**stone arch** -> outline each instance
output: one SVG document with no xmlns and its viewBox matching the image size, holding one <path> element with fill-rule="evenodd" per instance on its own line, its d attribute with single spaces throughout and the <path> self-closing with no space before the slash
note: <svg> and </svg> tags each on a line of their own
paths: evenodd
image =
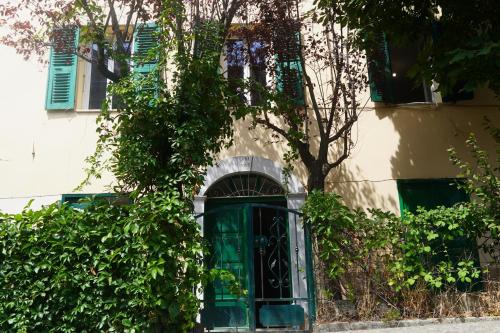
<svg viewBox="0 0 500 333">
<path fill-rule="evenodd" d="M 272 179 L 278 183 L 286 186 L 286 192 L 293 195 L 294 194 L 305 193 L 304 188 L 297 177 L 292 174 L 286 183 L 283 174 L 283 168 L 277 163 L 271 160 L 265 158 L 254 156 L 236 156 L 219 161 L 217 164 L 209 168 L 205 177 L 205 182 L 198 195 L 199 197 L 203 197 L 210 186 L 219 180 L 232 174 L 253 172 L 264 175 Z"/>
<path fill-rule="evenodd" d="M 292 174 L 286 183 L 283 174 L 283 168 L 277 163 L 269 159 L 256 156 L 236 156 L 221 160 L 213 166 L 208 168 L 204 183 L 198 194 L 194 199 L 194 210 L 195 214 L 203 214 L 205 211 L 205 202 L 207 198 L 205 194 L 210 187 L 219 180 L 232 174 L 253 172 L 262 174 L 274 180 L 280 184 L 286 184 L 286 192 L 287 208 L 298 210 L 303 206 L 306 196 L 304 187 L 296 176 Z M 201 226 L 202 233 L 203 235 L 203 218 L 198 219 Z"/>
</svg>

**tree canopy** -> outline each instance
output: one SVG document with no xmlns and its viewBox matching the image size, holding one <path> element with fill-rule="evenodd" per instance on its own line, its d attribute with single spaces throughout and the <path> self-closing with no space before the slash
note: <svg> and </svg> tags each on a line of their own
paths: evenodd
<svg viewBox="0 0 500 333">
<path fill-rule="evenodd" d="M 289 148 L 283 155 L 290 168 L 297 159 L 303 163 L 308 173 L 307 190 L 324 189 L 327 175 L 349 157 L 354 142 L 351 138 L 351 133 L 365 102 L 362 93 L 367 87 L 366 63 L 363 59 L 363 52 L 355 47 L 352 33 L 349 29 L 335 27 L 335 10 L 331 8 L 319 9 L 310 13 L 300 13 L 294 2 L 287 2 L 272 0 L 258 0 L 256 4 L 256 10 L 251 22 L 246 27 L 242 27 L 239 32 L 247 41 L 262 40 L 265 46 L 260 56 L 265 59 L 268 73 L 273 77 L 274 85 L 262 84 L 260 90 L 264 96 L 263 102 L 248 108 L 241 108 L 238 116 L 250 116 L 253 121 L 253 127 L 260 126 L 271 131 L 271 137 L 267 141 L 284 141 Z M 251 89 L 255 83 L 251 77 L 246 84 L 247 89 Z M 323 21 L 318 21 L 319 13 L 325 17 Z M 247 61 L 252 65 L 252 54 Z"/>
<path fill-rule="evenodd" d="M 439 89 L 446 93 L 459 89 L 470 90 L 486 84 L 498 94 L 500 90 L 500 76 L 496 73 L 500 72 L 500 25 L 497 20 L 500 15 L 500 4 L 497 0 L 467 1 L 443 0 L 386 0 L 382 1 L 362 0 L 318 0 L 317 5 L 321 8 L 336 8 L 337 22 L 358 31 L 358 39 L 363 47 L 369 46 L 382 33 L 386 34 L 387 38 L 393 42 L 401 44 L 416 44 L 420 47 L 419 60 L 415 72 L 429 80 L 433 80 L 439 83 Z"/>
</svg>

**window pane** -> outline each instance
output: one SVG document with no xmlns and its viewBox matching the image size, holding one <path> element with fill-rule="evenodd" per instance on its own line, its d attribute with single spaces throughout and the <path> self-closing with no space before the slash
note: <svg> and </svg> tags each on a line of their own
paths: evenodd
<svg viewBox="0 0 500 333">
<path fill-rule="evenodd" d="M 253 41 L 250 46 L 250 63 L 251 92 L 251 106 L 259 105 L 263 99 L 259 90 L 266 88 L 266 71 L 265 52 L 263 43 L 259 41 Z"/>
<path fill-rule="evenodd" d="M 107 80 L 105 76 L 98 70 L 97 59 L 98 54 L 97 49 L 97 45 L 93 43 L 92 50 L 92 54 L 91 77 L 90 82 L 89 105 L 89 109 L 100 109 L 102 104 L 106 97 Z M 106 67 L 107 65 L 107 59 L 106 61 Z"/>
<path fill-rule="evenodd" d="M 124 106 L 123 102 L 119 96 L 114 94 L 113 93 L 112 100 L 112 109 L 118 109 L 123 107 Z M 120 76 L 121 71 L 118 63 L 115 60 L 114 65 L 114 73 Z M 124 48 L 127 52 L 127 56 L 130 56 L 130 45 L 129 41 L 124 43 Z M 130 61 L 128 57 L 127 64 L 128 72 L 130 72 Z"/>
<path fill-rule="evenodd" d="M 416 47 L 407 46 L 409 47 L 391 46 L 390 47 L 390 55 L 392 71 L 394 102 L 397 103 L 423 102 L 430 101 L 430 94 L 424 86 L 423 82 L 417 86 L 415 80 L 408 77 L 409 70 L 416 64 L 418 51 Z"/>
<path fill-rule="evenodd" d="M 235 40 L 227 42 L 227 71 L 229 86 L 230 90 L 235 94 L 239 95 L 242 100 L 246 99 L 245 98 L 243 89 L 241 87 L 241 81 L 244 77 L 244 67 L 245 63 L 244 50 L 244 46 L 243 41 L 239 40 Z"/>
</svg>

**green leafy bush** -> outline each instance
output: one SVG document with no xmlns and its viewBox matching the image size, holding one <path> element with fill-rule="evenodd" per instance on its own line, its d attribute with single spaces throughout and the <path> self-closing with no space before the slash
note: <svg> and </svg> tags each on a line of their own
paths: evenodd
<svg viewBox="0 0 500 333">
<path fill-rule="evenodd" d="M 462 283 L 462 288 L 474 288 L 470 283 L 479 279 L 480 275 L 479 263 L 477 259 L 476 234 L 477 230 L 476 225 L 481 218 L 470 209 L 469 203 L 461 203 L 451 207 L 442 206 L 427 210 L 419 207 L 416 214 L 406 213 L 402 221 L 403 227 L 402 241 L 394 244 L 394 251 L 399 254 L 391 269 L 394 274 L 389 283 L 397 288 L 413 286 L 417 280 L 422 279 L 430 286 L 437 288 L 445 286 L 455 286 L 457 281 Z"/>
<path fill-rule="evenodd" d="M 477 289 L 481 271 L 480 264 L 477 255 L 479 249 L 490 255 L 491 261 L 500 262 L 500 181 L 499 177 L 500 163 L 500 130 L 486 120 L 485 128 L 489 131 L 496 145 L 496 165 L 492 165 L 488 152 L 479 145 L 474 134 L 470 134 L 465 143 L 469 150 L 473 163 L 465 162 L 458 155 L 454 148 L 449 149 L 451 162 L 461 170 L 459 176 L 464 180 L 456 184 L 472 198 L 470 202 L 460 203 L 450 207 L 439 207 L 427 210 L 419 207 L 416 214 L 405 214 L 403 221 L 404 227 L 404 242 L 396 244 L 401 256 L 392 268 L 396 278 L 390 282 L 397 286 L 404 284 L 411 287 L 419 278 L 436 289 L 445 286 L 457 286 L 461 289 Z"/>
<path fill-rule="evenodd" d="M 328 275 L 332 280 L 353 269 L 360 268 L 367 269 L 370 264 L 365 259 L 369 256 L 382 251 L 387 254 L 392 244 L 399 241 L 400 233 L 400 221 L 394 214 L 375 209 L 369 210 L 369 214 L 360 209 L 351 209 L 344 204 L 340 196 L 333 193 L 326 193 L 314 190 L 308 197 L 303 209 L 306 223 L 310 226 L 318 256 L 322 260 L 327 264 Z"/>
<path fill-rule="evenodd" d="M 489 119 L 485 119 L 485 128 L 488 130 L 496 145 L 496 155 L 495 160 L 496 164 L 492 165 L 489 153 L 480 147 L 474 134 L 470 134 L 466 142 L 468 148 L 474 163 L 468 163 L 463 161 L 458 155 L 454 148 L 449 149 L 450 159 L 461 171 L 460 177 L 464 177 L 465 181 L 461 186 L 472 198 L 472 202 L 468 205 L 478 218 L 473 227 L 477 236 L 484 238 L 480 247 L 495 260 L 500 263 L 500 177 L 500 128 L 494 126 Z"/>
<path fill-rule="evenodd" d="M 10 215 L 0 214 L 0 332 L 90 332 L 107 331 L 130 332 L 182 332 L 191 327 L 199 307 L 196 290 L 204 275 L 201 260 L 202 247 L 199 230 L 189 207 L 176 192 L 157 192 L 140 198 L 133 205 L 114 206 L 104 202 L 91 205 L 88 209 L 78 210 L 62 205 L 53 204 L 38 211 L 26 209 L 20 214 Z"/>
</svg>

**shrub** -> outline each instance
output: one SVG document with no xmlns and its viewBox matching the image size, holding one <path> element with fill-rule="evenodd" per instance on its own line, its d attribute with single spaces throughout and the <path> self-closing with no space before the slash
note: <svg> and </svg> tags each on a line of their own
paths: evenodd
<svg viewBox="0 0 500 333">
<path fill-rule="evenodd" d="M 480 269 L 477 254 L 476 238 L 477 226 L 482 217 L 475 213 L 468 203 L 460 203 L 450 207 L 441 206 L 430 210 L 418 208 L 416 214 L 406 212 L 402 222 L 403 227 L 402 241 L 394 244 L 394 250 L 399 253 L 397 260 L 391 264 L 394 275 L 389 282 L 398 289 L 403 286 L 412 287 L 418 279 L 423 279 L 426 284 L 434 288 L 440 288 L 444 286 L 454 287 L 458 281 L 461 289 L 478 288 L 472 282 L 477 283 L 480 276 Z"/>
<path fill-rule="evenodd" d="M 315 191 L 310 194 L 303 209 L 305 223 L 310 227 L 315 255 L 316 285 L 318 300 L 318 317 L 324 320 L 332 320 L 332 313 L 340 313 L 333 305 L 332 298 L 342 297 L 354 302 L 359 316 L 373 318 L 380 298 L 393 302 L 394 291 L 387 283 L 389 276 L 388 265 L 395 260 L 391 245 L 399 240 L 401 224 L 399 218 L 393 214 L 377 210 L 371 210 L 367 213 L 360 209 L 351 209 L 343 203 L 341 197 L 333 193 L 326 193 Z M 343 320 L 345 314 L 339 314 Z"/>
<path fill-rule="evenodd" d="M 306 223 L 310 226 L 315 244 L 319 251 L 317 256 L 328 265 L 328 276 L 333 279 L 337 278 L 354 266 L 359 265 L 361 261 L 374 251 L 388 249 L 392 242 L 392 237 L 398 237 L 398 229 L 399 219 L 393 214 L 374 209 L 369 211 L 369 215 L 361 209 L 352 209 L 343 204 L 341 197 L 333 193 L 326 193 L 314 190 L 308 197 L 303 209 Z"/>
<path fill-rule="evenodd" d="M 202 249 L 199 231 L 189 207 L 176 192 L 157 192 L 140 198 L 132 205 L 114 206 L 104 202 L 94 204 L 84 210 L 77 210 L 65 205 L 54 204 L 37 211 L 26 208 L 22 213 L 13 215 L 0 214 L 0 332 L 81 332 L 113 331 L 124 332 L 184 332 L 190 328 L 198 311 L 199 302 L 196 296 L 196 289 L 204 275 L 200 261 Z"/>
</svg>

